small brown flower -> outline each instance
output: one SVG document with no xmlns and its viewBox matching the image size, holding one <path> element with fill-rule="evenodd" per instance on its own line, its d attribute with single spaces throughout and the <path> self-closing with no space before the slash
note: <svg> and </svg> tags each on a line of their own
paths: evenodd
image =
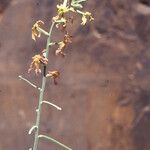
<svg viewBox="0 0 150 150">
<path fill-rule="evenodd" d="M 71 38 L 73 37 L 71 36 L 67 33 L 66 33 L 62 42 L 61 40 L 58 44 L 59 47 L 58 48 L 55 53 L 56 55 L 60 55 L 59 54 L 64 57 L 66 54 L 64 52 L 65 49 L 68 44 L 72 42 Z"/>
<path fill-rule="evenodd" d="M 29 74 L 31 70 L 34 70 L 36 74 L 41 73 L 40 65 L 43 64 L 43 65 L 47 65 L 48 61 L 48 59 L 43 56 L 39 55 L 34 55 L 36 56 L 32 57 L 32 62 L 28 71 Z"/>
<path fill-rule="evenodd" d="M 59 46 L 55 53 L 56 55 L 60 55 L 64 57 L 66 54 L 65 55 L 64 50 L 66 47 L 66 43 L 63 42 L 65 41 L 62 41 L 58 43 L 58 47 Z"/>
<path fill-rule="evenodd" d="M 72 36 L 70 35 L 68 34 L 70 33 L 66 33 L 64 37 L 64 42 L 67 44 L 72 43 Z"/>
<path fill-rule="evenodd" d="M 39 27 L 40 29 L 42 24 L 43 26 L 44 22 L 40 20 L 38 21 L 33 25 L 32 30 L 32 39 L 36 41 L 36 37 L 40 37 L 41 36 L 41 32 L 39 32 Z"/>
<path fill-rule="evenodd" d="M 58 71 L 48 71 L 48 75 L 47 73 L 46 77 L 50 77 L 53 78 L 55 86 L 56 85 L 57 85 L 56 77 L 57 79 L 60 75 L 60 72 Z"/>
</svg>

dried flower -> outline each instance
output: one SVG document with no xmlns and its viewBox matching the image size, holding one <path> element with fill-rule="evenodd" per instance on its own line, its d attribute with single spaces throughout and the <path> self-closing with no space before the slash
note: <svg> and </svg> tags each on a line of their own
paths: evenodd
<svg viewBox="0 0 150 150">
<path fill-rule="evenodd" d="M 56 55 L 60 55 L 64 57 L 66 54 L 65 55 L 64 50 L 66 47 L 66 43 L 65 45 L 64 41 L 62 41 L 58 43 L 59 46 L 55 53 Z"/>
<path fill-rule="evenodd" d="M 86 12 L 82 14 L 82 21 L 81 25 L 85 25 L 86 24 L 88 19 L 90 20 L 88 21 L 93 21 L 95 19 L 91 16 L 93 15 L 89 12 Z"/>
<path fill-rule="evenodd" d="M 57 85 L 56 77 L 57 79 L 60 75 L 60 72 L 58 71 L 48 71 L 48 75 L 47 73 L 46 77 L 50 77 L 54 79 L 54 84 Z"/>
<path fill-rule="evenodd" d="M 64 37 L 64 41 L 66 44 L 71 43 L 72 43 L 72 36 L 68 34 L 70 33 L 66 33 Z"/>
<path fill-rule="evenodd" d="M 48 61 L 48 59 L 43 56 L 39 55 L 34 55 L 36 56 L 32 57 L 32 62 L 28 71 L 28 73 L 32 70 L 34 70 L 36 74 L 41 73 L 40 65 L 43 64 L 43 65 L 47 65 Z"/>
<path fill-rule="evenodd" d="M 58 45 L 59 46 L 55 53 L 56 55 L 60 55 L 59 54 L 64 57 L 66 54 L 64 52 L 65 47 L 66 49 L 67 44 L 71 43 L 72 41 L 71 40 L 72 36 L 70 36 L 67 32 L 64 37 L 63 41 L 59 42 Z"/>
<path fill-rule="evenodd" d="M 40 33 L 39 28 L 41 28 L 41 25 L 45 23 L 44 22 L 40 20 L 38 21 L 33 25 L 32 30 L 32 39 L 36 41 L 36 37 L 40 37 L 41 35 L 41 31 Z"/>
</svg>

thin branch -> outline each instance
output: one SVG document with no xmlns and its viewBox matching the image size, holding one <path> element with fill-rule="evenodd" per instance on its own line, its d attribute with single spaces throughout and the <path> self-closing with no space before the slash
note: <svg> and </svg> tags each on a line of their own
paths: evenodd
<svg viewBox="0 0 150 150">
<path fill-rule="evenodd" d="M 38 128 L 37 126 L 32 126 L 28 133 L 30 135 L 34 130 Z"/>
<path fill-rule="evenodd" d="M 36 85 L 32 83 L 28 80 L 20 75 L 17 77 L 21 78 L 19 79 L 24 81 L 33 87 L 39 90 L 40 90 L 42 89 L 36 86 Z"/>
<path fill-rule="evenodd" d="M 67 150 L 72 150 L 72 149 L 63 144 L 52 138 L 48 136 L 43 135 L 39 135 L 38 138 L 44 138 L 51 141 L 51 142 L 55 143 L 59 145 Z"/>
<path fill-rule="evenodd" d="M 78 13 L 82 15 L 85 13 L 79 10 L 77 10 Z"/>
<path fill-rule="evenodd" d="M 50 102 L 46 101 L 42 101 L 41 104 L 47 104 L 54 107 L 58 110 L 62 110 L 62 108 Z"/>
<path fill-rule="evenodd" d="M 38 31 L 42 33 L 47 36 L 49 36 L 49 33 L 44 30 L 40 28 L 38 28 Z"/>
</svg>

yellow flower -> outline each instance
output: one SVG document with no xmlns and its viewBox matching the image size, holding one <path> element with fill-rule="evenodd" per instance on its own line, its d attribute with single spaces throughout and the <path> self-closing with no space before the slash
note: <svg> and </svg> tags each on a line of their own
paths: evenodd
<svg viewBox="0 0 150 150">
<path fill-rule="evenodd" d="M 45 23 L 44 22 L 40 20 L 38 21 L 33 25 L 32 30 L 32 39 L 36 41 L 36 37 L 40 37 L 41 36 L 41 32 L 39 32 L 39 28 L 41 28 L 41 25 Z"/>
<path fill-rule="evenodd" d="M 62 4 L 58 5 L 57 6 L 57 16 L 53 17 L 53 20 L 56 24 L 56 28 L 58 28 L 63 31 L 65 31 L 67 24 L 68 23 L 70 18 L 68 18 L 65 14 L 69 12 L 70 11 L 75 12 L 74 8 L 73 7 L 65 6 Z"/>
<path fill-rule="evenodd" d="M 69 7 L 65 6 L 62 4 L 61 5 L 57 5 L 57 11 L 59 16 L 63 16 L 65 13 L 69 11 Z"/>
<path fill-rule="evenodd" d="M 57 84 L 56 77 L 57 79 L 60 75 L 60 72 L 58 71 L 48 71 L 48 75 L 47 73 L 46 77 L 50 77 L 54 79 L 54 84 L 56 85 Z"/>
<path fill-rule="evenodd" d="M 90 20 L 88 21 L 93 21 L 95 19 L 91 16 L 93 15 L 89 12 L 86 12 L 82 14 L 82 21 L 81 25 L 85 25 L 86 24 L 88 19 Z"/>
<path fill-rule="evenodd" d="M 39 55 L 34 55 L 36 56 L 32 57 L 32 62 L 28 71 L 29 74 L 31 70 L 34 70 L 36 74 L 41 73 L 40 65 L 43 64 L 43 65 L 47 65 L 48 61 L 48 59 L 43 56 L 42 56 L 38 54 Z"/>
<path fill-rule="evenodd" d="M 75 11 L 73 7 L 64 6 L 62 3 L 61 5 L 57 5 L 57 11 L 59 16 L 62 17 L 64 16 L 64 14 L 70 11 L 74 12 Z"/>
</svg>

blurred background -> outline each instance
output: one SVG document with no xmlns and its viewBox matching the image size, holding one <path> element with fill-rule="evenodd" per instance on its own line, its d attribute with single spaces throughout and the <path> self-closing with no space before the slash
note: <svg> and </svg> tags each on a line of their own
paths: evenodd
<svg viewBox="0 0 150 150">
<path fill-rule="evenodd" d="M 43 108 L 41 123 L 41 133 L 52 137 L 71 147 L 76 150 L 150 150 L 150 76 L 150 0 L 88 0 L 85 6 L 85 10 L 91 11 L 94 15 L 95 21 L 83 27 L 80 26 L 81 20 L 76 16 L 74 23 L 69 30 L 73 37 L 73 43 L 68 46 L 66 50 L 67 55 L 65 59 L 55 56 L 56 47 L 51 49 L 49 59 L 49 66 L 50 70 L 60 70 L 61 74 L 58 86 L 54 85 L 52 80 L 47 81 L 45 99 L 63 107 L 61 112 L 47 106 Z M 31 62 L 32 56 L 40 52 L 45 48 L 46 39 L 43 35 L 36 43 L 31 39 L 31 29 L 36 20 L 42 20 L 45 22 L 44 29 L 48 30 L 52 16 L 56 16 L 56 5 L 59 0 L 0 0 L 0 97 L 0 150 L 26 150 L 33 146 L 33 135 L 28 135 L 28 130 L 35 122 L 38 91 L 23 81 L 18 80 L 18 75 L 22 75 L 37 85 L 41 85 L 41 76 L 36 76 L 34 73 L 28 74 L 27 71 Z M 62 148 L 47 141 L 41 141 L 39 145 L 39 149 L 46 150 L 59 150 Z M 53 39 L 60 39 L 62 35 L 61 36 L 56 29 L 53 32 Z"/>
</svg>

